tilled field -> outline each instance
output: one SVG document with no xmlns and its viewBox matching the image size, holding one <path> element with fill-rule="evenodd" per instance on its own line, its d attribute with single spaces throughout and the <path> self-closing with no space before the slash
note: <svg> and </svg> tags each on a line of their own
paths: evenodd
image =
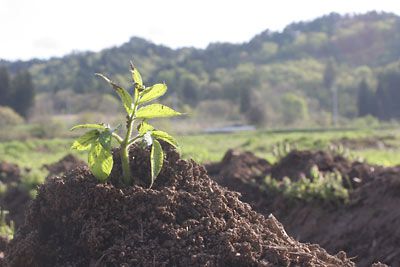
<svg viewBox="0 0 400 267">
<path fill-rule="evenodd" d="M 394 266 L 400 265 L 400 233 L 398 227 L 400 220 L 400 169 L 379 167 L 357 162 L 351 162 L 342 157 L 319 151 L 293 151 L 273 165 L 249 152 L 228 151 L 222 162 L 206 165 L 206 169 L 193 161 L 186 161 L 170 148 L 163 169 L 153 189 L 145 189 L 149 171 L 148 152 L 135 148 L 130 152 L 133 157 L 132 170 L 143 187 L 137 186 L 126 188 L 115 183 L 120 171 L 119 161 L 116 157 L 110 183 L 99 184 L 83 164 L 70 156 L 51 166 L 47 166 L 51 174 L 28 209 L 26 221 L 20 219 L 17 224 L 18 232 L 5 251 L 4 266 L 215 266 L 352 266 L 370 266 L 374 263 L 381 262 Z M 267 188 L 264 177 L 271 174 L 278 182 L 289 177 L 293 182 L 309 175 L 315 165 L 321 173 L 340 172 L 344 178 L 343 185 L 349 192 L 348 202 L 333 202 L 316 199 L 312 201 L 289 198 Z M 12 178 L 2 178 L 18 183 L 17 167 L 9 165 L 8 169 Z M 11 215 L 24 209 L 27 200 L 19 207 L 8 206 Z M 63 176 L 56 175 L 74 169 Z M 241 192 L 240 196 L 230 190 Z"/>
<path fill-rule="evenodd" d="M 265 215 L 274 214 L 287 230 L 289 234 L 302 242 L 318 243 L 332 254 L 343 249 L 360 266 L 366 266 L 379 261 L 394 266 L 400 266 L 400 208 L 400 168 L 386 168 L 374 166 L 359 162 L 351 162 L 340 156 L 331 154 L 321 151 L 293 151 L 283 158 L 277 164 L 272 165 L 248 152 L 242 153 L 230 150 L 221 162 L 207 165 L 210 175 L 222 185 L 230 189 L 242 193 L 241 200 L 248 203 L 257 211 Z M 308 176 L 313 166 L 317 166 L 322 173 L 327 173 L 337 171 L 344 177 L 343 186 L 349 190 L 349 198 L 347 203 L 334 203 L 316 199 L 311 201 L 289 198 L 265 188 L 264 177 L 270 175 L 279 181 L 288 176 L 293 182 L 301 177 Z"/>
</svg>

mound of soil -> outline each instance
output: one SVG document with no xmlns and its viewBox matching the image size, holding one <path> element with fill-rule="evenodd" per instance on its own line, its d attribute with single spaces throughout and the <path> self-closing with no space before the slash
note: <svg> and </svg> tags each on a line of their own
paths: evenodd
<svg viewBox="0 0 400 267">
<path fill-rule="evenodd" d="M 53 176 L 63 174 L 68 171 L 81 166 L 86 166 L 86 163 L 75 156 L 71 154 L 68 154 L 57 162 L 52 164 L 47 164 L 43 165 L 43 168 L 49 171 L 49 176 Z"/>
<path fill-rule="evenodd" d="M 220 185 L 227 187 L 227 188 L 242 193 L 239 197 L 244 202 L 253 204 L 253 206 L 263 206 L 262 202 L 266 199 L 259 194 L 251 194 L 255 190 L 253 187 L 258 185 L 270 172 L 271 164 L 267 161 L 256 156 L 251 152 L 241 152 L 236 150 L 230 149 L 225 154 L 221 162 L 206 164 L 205 167 L 209 175 Z"/>
<path fill-rule="evenodd" d="M 17 185 L 17 186 L 13 185 L 8 187 L 6 193 L 0 197 L 0 204 L 1 208 L 10 211 L 7 215 L 7 221 L 13 221 L 16 229 L 18 229 L 24 223 L 25 219 L 25 212 L 31 199 L 31 197 L 28 192 L 28 191 L 24 189 Z"/>
<path fill-rule="evenodd" d="M 341 250 L 346 251 L 361 266 L 367 266 L 379 261 L 395 266 L 400 266 L 400 230 L 398 226 L 400 222 L 400 168 L 387 168 L 372 166 L 358 162 L 351 162 L 341 157 L 336 157 L 324 152 L 294 151 L 271 168 L 273 173 L 278 174 L 282 177 L 287 176 L 298 177 L 305 174 L 315 163 L 321 171 L 327 172 L 337 170 L 352 178 L 358 177 L 362 181 L 355 190 L 350 190 L 350 199 L 348 204 L 340 206 L 319 202 L 307 203 L 301 200 L 294 201 L 278 194 L 272 194 L 267 191 L 260 190 L 260 184 L 254 183 L 237 183 L 238 178 L 226 176 L 222 180 L 232 180 L 226 183 L 231 190 L 238 191 L 243 195 L 241 199 L 249 203 L 255 210 L 264 214 L 273 213 L 288 231 L 290 235 L 303 242 L 317 243 L 332 253 Z M 222 177 L 214 177 L 219 181 Z"/>
<path fill-rule="evenodd" d="M 28 192 L 21 187 L 21 172 L 20 168 L 16 165 L 11 163 L 1 162 L 0 165 L 0 181 L 7 185 L 6 191 L 0 197 L 0 205 L 1 209 L 8 210 L 7 221 L 13 221 L 16 228 L 23 224 L 24 220 L 24 215 L 25 209 L 27 205 L 31 198 Z"/>
<path fill-rule="evenodd" d="M 276 164 L 271 169 L 271 176 L 276 179 L 280 179 L 287 177 L 295 181 L 299 180 L 302 177 L 311 177 L 310 172 L 313 166 L 317 166 L 319 170 L 324 173 L 338 171 L 344 178 L 344 186 L 352 188 L 357 187 L 373 179 L 375 171 L 383 169 L 381 167 L 359 162 L 351 162 L 342 156 L 340 155 L 336 155 L 323 151 L 303 151 L 293 150 L 284 157 Z"/>
<path fill-rule="evenodd" d="M 19 167 L 15 164 L 4 162 L 0 162 L 0 181 L 5 184 L 8 184 L 14 182 L 19 182 L 21 175 L 21 171 Z"/>
<path fill-rule="evenodd" d="M 11 242 L 6 252 L 6 263 L 10 266 L 290 266 L 355 266 L 343 252 L 332 257 L 317 245 L 301 244 L 288 236 L 278 221 L 272 216 L 266 218 L 252 210 L 249 205 L 238 200 L 238 194 L 227 190 L 210 179 L 203 167 L 194 162 L 180 159 L 178 154 L 169 148 L 163 168 L 152 189 L 147 189 L 140 186 L 122 187 L 115 183 L 99 184 L 86 167 L 78 168 L 62 177 L 56 177 L 48 180 L 39 190 L 37 198 L 33 201 L 28 213 L 26 223 Z M 135 158 L 131 167 L 136 179 L 146 184 L 148 180 L 149 168 L 149 151 L 133 148 L 130 155 Z M 114 181 L 120 172 L 117 158 L 111 181 Z"/>
<path fill-rule="evenodd" d="M 394 266 L 400 266 L 400 212 L 400 169 L 390 168 L 379 173 L 370 181 L 350 194 L 350 204 L 334 208 L 316 204 L 310 205 L 299 202 L 295 205 L 281 210 L 275 210 L 274 214 L 281 220 L 288 232 L 303 242 L 316 242 L 331 252 L 341 250 L 346 251 L 359 266 L 366 266 L 378 261 Z"/>
</svg>

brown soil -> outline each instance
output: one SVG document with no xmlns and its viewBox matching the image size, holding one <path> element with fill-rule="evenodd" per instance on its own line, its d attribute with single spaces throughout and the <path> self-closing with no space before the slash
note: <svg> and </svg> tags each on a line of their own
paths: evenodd
<svg viewBox="0 0 400 267">
<path fill-rule="evenodd" d="M 253 203 L 253 206 L 262 206 L 262 202 L 266 199 L 263 195 L 257 194 L 252 194 L 254 185 L 261 183 L 265 176 L 269 174 L 271 170 L 271 164 L 267 161 L 256 156 L 251 152 L 241 152 L 231 149 L 225 154 L 221 162 L 206 164 L 205 167 L 208 173 L 218 184 L 241 193 L 239 199 L 247 203 Z"/>
<path fill-rule="evenodd" d="M 5 264 L 4 259 L 5 255 L 4 253 L 9 242 L 9 240 L 7 238 L 0 236 L 0 266 L 4 266 Z"/>
<path fill-rule="evenodd" d="M 288 177 L 292 180 L 297 180 L 303 177 L 311 177 L 310 174 L 311 168 L 316 165 L 321 172 L 331 172 L 338 171 L 345 178 L 343 181 L 345 186 L 349 188 L 355 188 L 373 179 L 375 172 L 382 169 L 381 167 L 358 162 L 352 162 L 340 155 L 336 155 L 323 151 L 303 151 L 293 150 L 276 164 L 271 169 L 271 176 L 276 179 L 281 179 L 284 177 Z"/>
<path fill-rule="evenodd" d="M 6 192 L 0 196 L 0 205 L 1 209 L 4 209 L 9 211 L 7 218 L 8 221 L 13 220 L 16 228 L 23 224 L 24 220 L 24 215 L 25 209 L 28 203 L 31 199 L 28 192 L 21 187 L 21 170 L 17 165 L 9 163 L 3 162 L 0 165 L 0 174 L 1 182 L 5 183 L 7 187 Z"/>
<path fill-rule="evenodd" d="M 15 164 L 4 162 L 0 162 L 0 181 L 5 184 L 8 184 L 14 182 L 19 182 L 21 175 L 21 171 L 19 167 Z"/>
<path fill-rule="evenodd" d="M 238 200 L 238 195 L 221 187 L 207 176 L 205 169 L 197 163 L 180 159 L 176 152 L 169 150 L 162 170 L 152 189 L 147 189 L 139 186 L 121 187 L 116 184 L 98 184 L 85 166 L 78 168 L 64 176 L 50 179 L 39 189 L 39 194 L 30 207 L 26 223 L 7 248 L 6 261 L 9 266 L 354 266 L 343 253 L 332 257 L 317 245 L 302 244 L 294 240 L 287 235 L 278 221 L 272 216 L 267 218 L 253 211 L 250 206 Z M 134 147 L 130 154 L 136 158 L 131 164 L 137 180 L 146 185 L 149 171 L 149 152 Z M 120 172 L 118 159 L 112 174 L 113 182 Z"/>
<path fill-rule="evenodd" d="M 0 197 L 0 204 L 1 208 L 9 211 L 9 214 L 7 216 L 7 221 L 13 221 L 16 229 L 18 229 L 24 223 L 25 219 L 25 211 L 31 199 L 30 195 L 26 190 L 17 185 L 12 185 L 14 186 L 9 186 L 5 194 Z"/>
<path fill-rule="evenodd" d="M 52 164 L 47 164 L 43 165 L 43 168 L 49 171 L 49 176 L 52 176 L 64 174 L 66 172 L 78 167 L 82 166 L 86 166 L 86 163 L 75 156 L 71 154 L 68 154 L 57 162 Z"/>
<path fill-rule="evenodd" d="M 336 206 L 321 202 L 307 203 L 299 200 L 294 202 L 279 195 L 260 190 L 260 184 L 254 183 L 228 183 L 230 189 L 239 191 L 243 195 L 242 199 L 246 201 L 256 210 L 264 214 L 273 213 L 283 224 L 289 233 L 301 241 L 317 243 L 332 253 L 343 250 L 347 252 L 359 266 L 367 266 L 379 261 L 395 266 L 400 266 L 400 215 L 400 168 L 385 168 L 371 166 L 357 162 L 353 164 L 341 157 L 336 157 L 323 152 L 295 151 L 272 167 L 272 172 L 280 174 L 280 177 L 287 176 L 298 177 L 299 173 L 306 173 L 313 164 L 318 165 L 320 169 L 326 172 L 336 170 L 341 171 L 343 175 L 348 175 L 352 177 L 358 177 L 363 181 L 355 190 L 350 192 L 350 203 L 346 205 Z M 214 179 L 221 180 L 220 176 Z M 222 168 L 230 165 L 224 164 Z M 238 181 L 235 177 L 232 181 Z M 228 180 L 229 176 L 223 179 Z M 254 177 L 258 176 L 254 172 Z"/>
</svg>

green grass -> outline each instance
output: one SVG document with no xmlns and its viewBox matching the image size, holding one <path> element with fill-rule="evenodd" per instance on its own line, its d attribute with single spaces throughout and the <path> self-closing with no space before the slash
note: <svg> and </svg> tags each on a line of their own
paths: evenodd
<svg viewBox="0 0 400 267">
<path fill-rule="evenodd" d="M 200 162 L 219 161 L 228 149 L 233 148 L 245 151 L 252 151 L 257 155 L 266 159 L 272 162 L 276 161 L 277 155 L 273 151 L 288 144 L 290 148 L 307 149 L 328 149 L 332 140 L 336 140 L 344 137 L 351 139 L 370 138 L 384 138 L 390 136 L 387 142 L 391 144 L 391 149 L 373 149 L 369 148 L 353 150 L 349 153 L 355 158 L 363 158 L 368 162 L 388 166 L 400 164 L 400 129 L 390 129 L 386 130 L 363 130 L 299 131 L 275 132 L 264 131 L 246 132 L 230 134 L 215 134 L 203 135 L 177 136 L 181 146 L 181 151 L 184 158 L 192 158 Z M 80 158 L 85 159 L 85 154 L 77 154 L 69 149 L 73 139 L 33 139 L 25 141 L 16 141 L 0 142 L 0 161 L 5 161 L 15 163 L 21 167 L 35 169 L 39 170 L 44 164 L 52 163 L 57 161 L 67 154 L 72 153 L 79 156 Z"/>
<path fill-rule="evenodd" d="M 375 138 L 383 138 L 392 137 L 387 142 L 393 147 L 389 149 L 373 149 L 367 148 L 348 151 L 351 156 L 355 158 L 361 158 L 370 163 L 381 164 L 387 166 L 400 164 L 400 129 L 391 129 L 387 130 L 347 130 L 339 131 L 335 130 L 329 131 L 312 131 L 274 132 L 262 131 L 227 134 L 199 135 L 185 136 L 178 138 L 182 147 L 183 156 L 187 158 L 190 157 L 201 162 L 220 160 L 228 149 L 232 148 L 249 151 L 253 151 L 257 155 L 275 163 L 277 157 L 274 151 L 287 144 L 291 149 L 295 148 L 300 149 L 329 149 L 332 145 L 332 141 L 344 138 L 352 139 Z"/>
</svg>

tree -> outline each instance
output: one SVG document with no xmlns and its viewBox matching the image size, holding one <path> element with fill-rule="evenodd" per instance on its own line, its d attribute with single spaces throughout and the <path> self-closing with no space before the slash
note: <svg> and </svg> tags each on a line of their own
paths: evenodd
<svg viewBox="0 0 400 267">
<path fill-rule="evenodd" d="M 241 113 L 245 113 L 250 110 L 250 109 L 252 106 L 252 99 L 253 91 L 251 88 L 247 88 L 244 87 L 240 88 L 240 111 Z"/>
<path fill-rule="evenodd" d="M 400 106 L 398 102 L 400 98 L 400 68 L 397 70 L 388 70 L 384 72 L 379 76 L 378 81 L 378 86 L 376 94 L 377 111 L 376 112 L 379 119 L 388 120 L 394 118 L 400 118 Z"/>
<path fill-rule="evenodd" d="M 10 79 L 8 71 L 5 67 L 0 67 L 0 106 L 10 106 L 10 102 L 12 93 L 10 83 Z"/>
<path fill-rule="evenodd" d="M 364 79 L 359 83 L 358 94 L 357 104 L 358 106 L 358 116 L 362 117 L 364 116 L 371 115 L 375 113 L 375 102 L 374 95 L 372 91 L 369 87 L 365 79 Z"/>
<path fill-rule="evenodd" d="M 198 78 L 194 74 L 188 73 L 184 73 L 181 78 L 180 81 L 180 86 L 182 89 L 182 94 L 184 102 L 188 103 L 192 106 L 196 106 L 199 100 L 199 93 L 198 91 L 200 87 L 200 82 Z"/>
<path fill-rule="evenodd" d="M 15 110 L 18 113 L 24 117 L 27 117 L 29 109 L 32 107 L 34 99 L 35 94 L 31 76 L 29 72 L 25 71 L 19 73 L 12 79 L 12 88 L 14 93 L 12 98 L 12 106 Z"/>
<path fill-rule="evenodd" d="M 285 124 L 292 124 L 298 121 L 303 121 L 307 119 L 308 119 L 308 107 L 306 102 L 303 97 L 301 97 L 291 93 L 286 93 L 282 98 L 282 112 L 283 120 Z"/>
<path fill-rule="evenodd" d="M 327 63 L 326 67 L 325 68 L 323 79 L 324 85 L 326 89 L 331 90 L 332 94 L 332 110 L 333 122 L 336 127 L 338 120 L 338 93 L 337 88 L 335 84 L 337 73 L 335 61 L 331 58 Z"/>
</svg>

